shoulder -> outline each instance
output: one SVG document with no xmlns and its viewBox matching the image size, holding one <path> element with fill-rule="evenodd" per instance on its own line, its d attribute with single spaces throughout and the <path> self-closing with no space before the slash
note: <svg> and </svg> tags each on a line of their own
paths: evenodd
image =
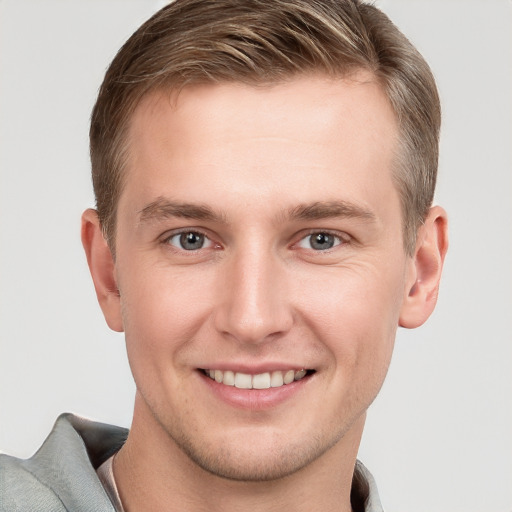
<svg viewBox="0 0 512 512">
<path fill-rule="evenodd" d="M 96 474 L 96 468 L 121 447 L 127 436 L 127 429 L 94 422 L 69 414 L 64 414 L 58 418 L 50 434 L 35 455 L 28 459 L 24 460 L 6 455 L 0 455 L 0 512 L 25 512 L 30 510 L 58 512 L 67 510 L 80 511 L 114 511 Z"/>
<path fill-rule="evenodd" d="M 22 460 L 2 454 L 0 454 L 0 512 L 17 512 L 33 510 L 36 505 L 44 510 L 59 512 L 66 510 L 57 496 L 34 475 L 24 467 Z"/>
</svg>

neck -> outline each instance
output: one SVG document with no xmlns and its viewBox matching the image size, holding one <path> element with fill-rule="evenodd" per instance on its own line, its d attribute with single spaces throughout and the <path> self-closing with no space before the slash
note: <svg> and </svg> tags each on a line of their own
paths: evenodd
<svg viewBox="0 0 512 512">
<path fill-rule="evenodd" d="M 136 402 L 133 424 L 127 441 L 116 457 L 114 468 L 115 477 L 125 512 L 140 512 L 148 509 L 157 512 L 218 512 L 232 512 L 242 510 L 246 507 L 253 512 L 270 512 L 287 509 L 299 512 L 315 510 L 346 512 L 351 511 L 350 493 L 356 457 L 364 423 L 364 415 L 360 417 L 342 439 L 311 463 L 287 477 L 268 481 L 234 481 L 212 474 L 198 466 L 181 450 L 148 410 L 139 395 Z"/>
</svg>

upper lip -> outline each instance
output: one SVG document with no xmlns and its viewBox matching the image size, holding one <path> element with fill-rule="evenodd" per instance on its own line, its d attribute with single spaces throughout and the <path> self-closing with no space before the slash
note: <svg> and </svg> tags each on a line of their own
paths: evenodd
<svg viewBox="0 0 512 512">
<path fill-rule="evenodd" d="M 288 363 L 278 362 L 260 363 L 256 365 L 252 364 L 234 363 L 222 363 L 220 362 L 216 363 L 212 362 L 199 367 L 199 369 L 206 370 L 212 370 L 231 371 L 235 373 L 242 373 L 254 375 L 276 371 L 284 371 L 293 370 L 298 371 L 304 369 L 312 371 L 313 367 L 299 363 Z"/>
</svg>

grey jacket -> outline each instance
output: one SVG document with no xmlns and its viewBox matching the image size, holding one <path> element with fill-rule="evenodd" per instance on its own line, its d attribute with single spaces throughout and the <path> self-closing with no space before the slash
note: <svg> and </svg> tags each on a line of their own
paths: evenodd
<svg viewBox="0 0 512 512">
<path fill-rule="evenodd" d="M 71 414 L 63 414 L 57 420 L 51 433 L 36 454 L 29 459 L 23 460 L 0 454 L 0 512 L 116 512 L 96 473 L 96 469 L 106 460 L 121 448 L 128 435 L 128 429 L 91 421 Z M 361 509 L 356 504 L 355 509 L 360 509 L 366 512 L 382 512 L 376 485 L 369 471 L 358 461 L 356 465 L 352 493 L 356 503 L 361 503 Z"/>
<path fill-rule="evenodd" d="M 116 512 L 96 474 L 96 468 L 118 450 L 126 440 L 128 430 L 118 427 L 89 421 L 71 414 L 63 414 L 57 420 L 51 433 L 36 454 L 29 459 L 23 460 L 0 454 L 0 512 Z"/>
</svg>

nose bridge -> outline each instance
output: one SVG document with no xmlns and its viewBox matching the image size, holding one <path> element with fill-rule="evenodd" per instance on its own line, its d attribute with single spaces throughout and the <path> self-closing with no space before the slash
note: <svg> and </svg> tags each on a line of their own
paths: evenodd
<svg viewBox="0 0 512 512">
<path fill-rule="evenodd" d="M 292 321 L 292 315 L 282 264 L 277 254 L 269 248 L 258 244 L 252 244 L 235 250 L 230 256 L 224 272 L 223 299 L 219 305 L 216 313 L 217 329 L 225 334 L 229 334 L 241 342 L 250 343 L 262 342 L 275 335 L 286 332 L 290 328 Z"/>
</svg>

